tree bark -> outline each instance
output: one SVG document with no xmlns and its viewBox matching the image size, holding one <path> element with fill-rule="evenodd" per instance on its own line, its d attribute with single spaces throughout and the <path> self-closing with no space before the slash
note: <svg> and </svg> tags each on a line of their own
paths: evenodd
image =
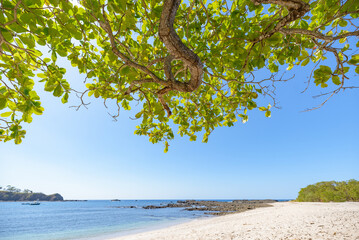
<svg viewBox="0 0 359 240">
<path fill-rule="evenodd" d="M 171 87 L 170 85 L 171 90 L 177 90 L 183 92 L 193 92 L 201 85 L 203 73 L 203 64 L 197 54 L 196 54 L 183 43 L 175 31 L 173 27 L 175 16 L 181 2 L 181 0 L 166 0 L 163 5 L 163 8 L 160 20 L 159 31 L 159 37 L 166 47 L 169 52 L 172 56 L 167 57 L 165 62 L 166 74 L 167 80 L 172 82 Z M 172 73 L 170 64 L 173 59 L 178 59 L 182 61 L 189 69 L 191 76 L 190 80 L 186 83 L 175 80 Z"/>
</svg>

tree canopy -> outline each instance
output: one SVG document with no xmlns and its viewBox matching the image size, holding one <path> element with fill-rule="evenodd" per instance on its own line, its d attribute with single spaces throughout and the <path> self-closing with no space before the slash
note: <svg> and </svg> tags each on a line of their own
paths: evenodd
<svg viewBox="0 0 359 240">
<path fill-rule="evenodd" d="M 359 181 L 352 179 L 351 180 L 338 182 L 334 181 L 330 181 L 320 182 L 313 184 L 301 189 L 296 200 L 300 202 L 327 202 L 332 201 L 336 202 L 351 201 L 359 201 Z"/>
<path fill-rule="evenodd" d="M 1 0 L 0 8 L 0 140 L 20 143 L 26 132 L 22 126 L 32 121 L 33 114 L 41 115 L 44 110 L 34 86 L 39 84 L 65 104 L 73 94 L 81 99 L 78 107 L 86 106 L 85 95 L 114 102 L 121 109 L 130 110 L 133 102 L 138 102 L 141 107 L 135 116 L 140 122 L 134 134 L 148 136 L 152 144 L 163 140 L 168 149 L 168 141 L 174 138 L 173 127 L 182 136 L 189 136 L 190 140 L 196 140 L 198 134 L 203 134 L 202 142 L 207 142 L 211 132 L 218 126 L 231 126 L 239 119 L 243 122 L 248 121 L 248 110 L 260 109 L 268 118 L 271 114 L 270 107 L 275 104 L 272 85 L 283 80 L 281 72 L 289 70 L 295 66 L 301 67 L 313 62 L 314 68 L 310 74 L 308 86 L 313 84 L 325 88 L 329 86 L 328 97 L 353 86 L 345 84 L 349 74 L 359 73 L 358 32 L 359 0 L 233 0 L 191 0 L 182 2 L 178 0 L 83 0 L 75 3 L 63 0 Z M 85 76 L 86 91 L 74 90 L 65 78 L 66 69 L 57 64 L 60 57 L 65 58 Z M 262 107 L 257 104 L 259 95 L 272 97 L 271 104 Z"/>
</svg>

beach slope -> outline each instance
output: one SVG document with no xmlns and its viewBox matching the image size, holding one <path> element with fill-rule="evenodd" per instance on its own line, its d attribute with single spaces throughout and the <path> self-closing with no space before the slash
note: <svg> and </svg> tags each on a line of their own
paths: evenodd
<svg viewBox="0 0 359 240">
<path fill-rule="evenodd" d="M 121 237 L 115 238 L 113 240 L 173 240 L 216 240 L 220 239 L 227 240 L 245 240 L 256 239 L 260 240 L 287 239 L 289 240 L 310 239 L 314 240 L 323 239 L 359 240 L 359 202 L 329 203 L 308 203 L 286 202 L 279 202 L 271 204 L 274 207 L 260 208 L 240 213 L 217 217 L 200 219 L 194 220 L 190 222 L 158 230 Z"/>
</svg>

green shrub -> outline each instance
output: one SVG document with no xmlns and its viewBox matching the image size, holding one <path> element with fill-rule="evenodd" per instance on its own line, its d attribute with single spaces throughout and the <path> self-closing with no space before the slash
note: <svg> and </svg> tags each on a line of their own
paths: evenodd
<svg viewBox="0 0 359 240">
<path fill-rule="evenodd" d="M 339 182 L 333 181 L 319 182 L 301 189 L 296 200 L 300 202 L 328 202 L 332 201 L 334 202 L 355 201 L 359 201 L 359 181 L 352 179 L 351 180 Z"/>
</svg>

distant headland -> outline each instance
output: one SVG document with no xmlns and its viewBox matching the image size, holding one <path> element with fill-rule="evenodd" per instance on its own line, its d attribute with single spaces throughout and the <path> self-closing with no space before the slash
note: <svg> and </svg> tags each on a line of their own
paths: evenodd
<svg viewBox="0 0 359 240">
<path fill-rule="evenodd" d="M 27 189 L 23 190 L 17 188 L 9 185 L 7 187 L 3 188 L 0 187 L 0 201 L 64 201 L 63 197 L 60 194 L 56 193 L 55 194 L 47 195 L 43 193 L 37 193 Z"/>
</svg>

